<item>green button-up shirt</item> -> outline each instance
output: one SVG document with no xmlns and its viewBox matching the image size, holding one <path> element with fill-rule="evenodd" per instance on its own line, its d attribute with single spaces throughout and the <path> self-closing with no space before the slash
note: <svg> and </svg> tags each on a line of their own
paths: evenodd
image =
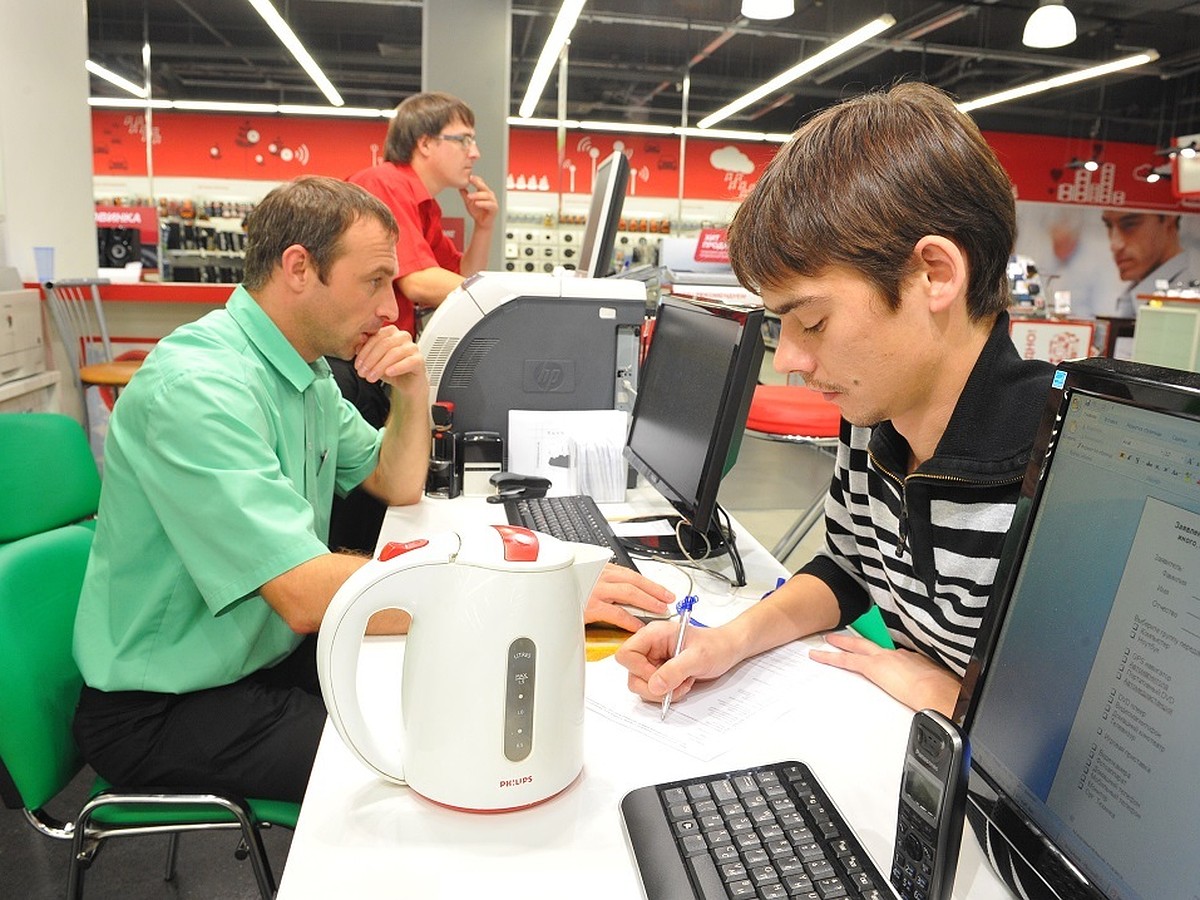
<svg viewBox="0 0 1200 900">
<path fill-rule="evenodd" d="M 103 691 L 134 690 L 181 693 L 227 684 L 283 659 L 301 640 L 257 592 L 263 583 L 326 551 L 333 490 L 344 493 L 362 481 L 376 466 L 381 438 L 341 396 L 324 359 L 307 364 L 253 299 L 240 285 L 225 307 L 177 330 L 158 344 L 121 396 L 110 420 L 97 529 L 75 625 L 74 653 L 86 683 Z"/>
</svg>

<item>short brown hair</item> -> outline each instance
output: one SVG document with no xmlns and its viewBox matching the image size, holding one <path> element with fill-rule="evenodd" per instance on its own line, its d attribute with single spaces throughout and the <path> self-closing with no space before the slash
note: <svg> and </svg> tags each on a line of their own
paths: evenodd
<svg viewBox="0 0 1200 900">
<path fill-rule="evenodd" d="M 242 285 L 249 290 L 259 289 L 267 284 L 284 251 L 290 246 L 298 244 L 304 247 L 312 257 L 318 276 L 324 284 L 329 267 L 343 254 L 341 239 L 346 230 L 361 218 L 368 217 L 378 220 L 396 240 L 399 233 L 393 214 L 383 203 L 359 186 L 326 176 L 305 176 L 274 188 L 245 218 L 247 238 Z"/>
<path fill-rule="evenodd" d="M 814 116 L 781 148 L 734 216 L 728 235 L 731 261 L 739 280 L 750 290 L 783 283 L 792 275 L 815 277 L 834 265 L 853 269 L 873 284 L 893 310 L 899 306 L 901 284 L 915 270 L 914 247 L 924 235 L 935 234 L 950 239 L 966 253 L 969 270 L 966 311 L 973 321 L 998 313 L 1009 306 L 1006 266 L 1016 238 L 1015 205 L 1011 182 L 974 122 L 956 108 L 949 95 L 925 83 L 905 83 L 847 100 Z"/>
<path fill-rule="evenodd" d="M 438 136 L 446 126 L 457 119 L 474 128 L 475 122 L 473 111 L 462 100 L 444 92 L 427 92 L 410 96 L 398 105 L 385 137 L 385 160 L 394 163 L 410 163 L 414 149 L 422 136 Z"/>
</svg>

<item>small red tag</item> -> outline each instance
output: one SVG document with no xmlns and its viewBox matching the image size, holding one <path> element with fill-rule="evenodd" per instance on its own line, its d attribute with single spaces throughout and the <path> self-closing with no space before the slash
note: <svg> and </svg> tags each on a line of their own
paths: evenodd
<svg viewBox="0 0 1200 900">
<path fill-rule="evenodd" d="M 410 551 L 426 546 L 429 540 L 423 539 L 417 539 L 406 542 L 389 542 L 382 548 L 378 556 L 379 561 L 385 562 Z"/>
</svg>

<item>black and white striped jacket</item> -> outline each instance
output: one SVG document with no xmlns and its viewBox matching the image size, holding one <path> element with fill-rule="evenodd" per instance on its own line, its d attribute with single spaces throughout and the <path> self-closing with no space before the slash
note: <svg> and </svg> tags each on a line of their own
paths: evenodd
<svg viewBox="0 0 1200 900">
<path fill-rule="evenodd" d="M 852 621 L 873 603 L 878 606 L 896 645 L 922 652 L 962 676 L 986 607 L 1038 423 L 1047 398 L 1053 367 L 1044 362 L 1021 360 L 1010 338 L 1008 314 L 1001 314 L 967 382 L 933 457 L 906 476 L 909 447 L 888 421 L 867 429 L 842 422 L 836 465 L 825 507 L 826 548 L 800 570 L 825 580 L 838 598 L 844 625 Z"/>
</svg>

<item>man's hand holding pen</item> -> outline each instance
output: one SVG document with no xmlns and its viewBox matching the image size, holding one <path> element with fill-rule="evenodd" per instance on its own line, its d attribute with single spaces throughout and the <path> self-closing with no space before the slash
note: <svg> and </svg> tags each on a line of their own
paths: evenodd
<svg viewBox="0 0 1200 900">
<path fill-rule="evenodd" d="M 665 621 L 649 623 L 625 641 L 616 653 L 616 661 L 629 671 L 628 684 L 631 691 L 645 700 L 662 703 L 670 694 L 672 704 L 681 701 L 697 682 L 719 677 L 740 660 L 729 626 L 705 629 L 694 622 L 684 630 L 683 622 Z M 682 647 L 676 655 L 676 646 Z M 681 632 L 685 636 L 681 645 Z M 681 617 L 688 614 L 681 611 Z"/>
</svg>

